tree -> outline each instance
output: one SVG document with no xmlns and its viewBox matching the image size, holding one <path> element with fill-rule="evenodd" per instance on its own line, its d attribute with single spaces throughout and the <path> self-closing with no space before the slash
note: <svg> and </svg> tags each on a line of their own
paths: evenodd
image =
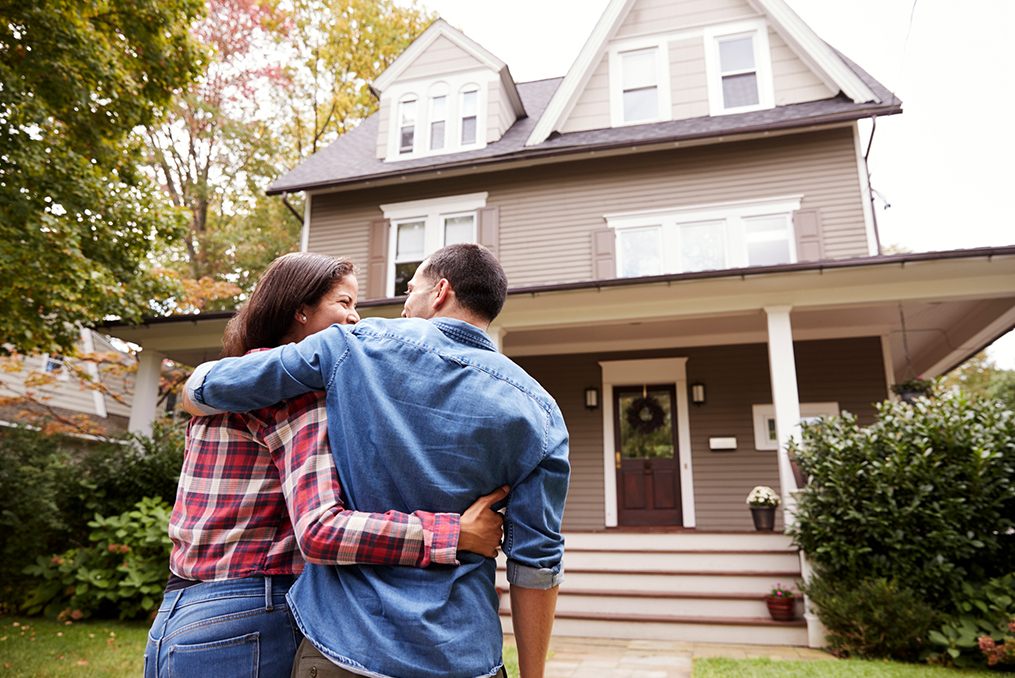
<svg viewBox="0 0 1015 678">
<path fill-rule="evenodd" d="M 999 369 L 984 351 L 974 356 L 944 377 L 941 382 L 944 387 L 950 387 L 980 397 L 1000 400 L 1009 408 L 1015 409 L 1015 371 Z"/>
<path fill-rule="evenodd" d="M 70 351 L 79 335 L 78 324 L 92 324 L 110 315 L 136 320 L 149 308 L 148 300 L 171 292 L 173 286 L 154 272 L 146 258 L 155 243 L 179 235 L 179 216 L 134 167 L 140 153 L 132 129 L 153 123 L 174 92 L 197 73 L 200 52 L 187 30 L 204 8 L 200 0 L 49 0 L 1 0 L 0 5 L 0 225 L 0 343 L 5 351 Z"/>
</svg>

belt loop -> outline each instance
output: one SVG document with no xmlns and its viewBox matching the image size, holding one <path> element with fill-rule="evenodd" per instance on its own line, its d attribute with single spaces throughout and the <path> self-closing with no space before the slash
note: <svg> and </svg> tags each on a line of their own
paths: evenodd
<svg viewBox="0 0 1015 678">
<path fill-rule="evenodd" d="M 266 607 L 266 611 L 273 611 L 272 580 L 271 576 L 267 575 L 264 577 L 265 585 Z"/>
</svg>

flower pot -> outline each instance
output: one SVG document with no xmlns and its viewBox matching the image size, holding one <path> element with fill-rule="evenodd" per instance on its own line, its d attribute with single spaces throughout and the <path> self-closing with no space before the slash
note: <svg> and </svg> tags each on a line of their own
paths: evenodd
<svg viewBox="0 0 1015 678">
<path fill-rule="evenodd" d="M 793 621 L 795 618 L 795 597 L 774 596 L 766 595 L 765 600 L 769 613 L 773 620 L 778 621 Z"/>
<path fill-rule="evenodd" d="M 897 393 L 902 401 L 908 403 L 912 403 L 921 397 L 927 395 L 926 391 L 918 390 L 904 390 Z"/>
<path fill-rule="evenodd" d="M 773 531 L 775 523 L 775 507 L 755 506 L 750 507 L 756 531 Z"/>
</svg>

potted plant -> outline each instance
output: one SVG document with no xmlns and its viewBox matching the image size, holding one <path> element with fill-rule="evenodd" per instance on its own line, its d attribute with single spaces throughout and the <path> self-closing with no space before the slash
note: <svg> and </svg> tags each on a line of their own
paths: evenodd
<svg viewBox="0 0 1015 678">
<path fill-rule="evenodd" d="M 772 488 L 765 486 L 757 486 L 749 494 L 746 501 L 750 508 L 756 531 L 773 531 L 775 522 L 775 510 L 780 502 L 779 497 Z"/>
<path fill-rule="evenodd" d="M 787 588 L 781 586 L 781 583 L 777 583 L 772 589 L 770 593 L 764 597 L 769 613 L 773 620 L 778 621 L 793 621 L 795 618 L 795 599 L 794 586 Z"/>
<path fill-rule="evenodd" d="M 903 402 L 912 402 L 921 397 L 934 397 L 934 382 L 931 380 L 925 380 L 919 377 L 915 377 L 903 381 L 892 386 L 891 389 L 895 394 L 899 395 Z"/>
</svg>

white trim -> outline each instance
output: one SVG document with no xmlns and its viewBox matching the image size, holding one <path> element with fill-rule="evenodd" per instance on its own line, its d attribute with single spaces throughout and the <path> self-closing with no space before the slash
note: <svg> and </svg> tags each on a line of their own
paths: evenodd
<svg viewBox="0 0 1015 678">
<path fill-rule="evenodd" d="M 880 336 L 880 342 L 885 373 L 886 391 L 886 398 L 893 398 L 898 397 L 891 391 L 896 382 L 895 378 L 894 363 L 890 338 L 890 334 L 886 333 Z"/>
<path fill-rule="evenodd" d="M 640 221 L 644 218 L 678 216 L 680 221 L 692 222 L 724 218 L 731 215 L 740 216 L 751 216 L 799 210 L 804 194 L 792 194 L 759 199 L 750 199 L 659 209 L 622 212 L 605 214 L 604 219 L 612 225 L 614 221 L 618 226 L 623 227 L 631 225 L 627 220 Z"/>
<path fill-rule="evenodd" d="M 760 451 L 770 451 L 779 449 L 778 440 L 770 440 L 769 435 L 768 422 L 775 419 L 775 408 L 773 404 L 752 404 L 752 414 L 755 450 Z M 801 421 L 818 417 L 832 417 L 841 415 L 838 402 L 800 403 Z"/>
<path fill-rule="evenodd" d="M 873 205 L 867 168 L 861 144 L 858 121 L 854 121 L 852 125 L 855 150 L 856 152 L 858 174 L 867 240 L 869 257 L 878 255 L 878 240 L 874 225 Z"/>
<path fill-rule="evenodd" d="M 608 66 L 611 127 L 620 127 L 672 120 L 672 86 L 669 69 L 669 46 L 665 36 L 652 36 L 610 44 L 608 54 Z M 623 85 L 623 54 L 646 49 L 655 49 L 656 84 L 658 113 L 656 117 L 627 122 L 624 118 Z"/>
<path fill-rule="evenodd" d="M 787 529 L 794 523 L 796 502 L 794 494 L 797 488 L 786 446 L 794 439 L 799 439 L 801 414 L 790 316 L 791 306 L 765 306 L 769 336 L 768 347 L 773 403 L 775 407 L 776 423 L 779 445 L 777 456 L 785 525 Z"/>
<path fill-rule="evenodd" d="M 767 24 L 764 19 L 752 19 L 714 25 L 703 29 L 705 64 L 710 115 L 717 116 L 775 108 L 774 86 Z M 758 104 L 731 108 L 725 107 L 723 94 L 719 52 L 719 42 L 725 38 L 742 38 L 751 36 L 754 55 L 754 70 L 758 95 Z"/>
<path fill-rule="evenodd" d="M 604 361 L 599 363 L 602 369 L 602 386 L 604 483 L 605 527 L 618 527 L 618 517 L 614 447 L 613 402 L 613 389 L 615 385 L 644 384 L 673 384 L 676 392 L 677 426 L 677 456 L 679 465 L 683 527 L 693 528 L 696 524 L 694 501 L 693 477 L 686 370 L 687 357 L 642 360 Z"/>
<path fill-rule="evenodd" d="M 311 217 L 312 193 L 306 191 L 304 201 L 304 221 L 301 229 L 300 244 L 300 252 L 305 253 L 309 251 L 309 237 Z"/>
<path fill-rule="evenodd" d="M 485 207 L 489 192 L 474 193 L 419 200 L 385 204 L 380 205 L 385 219 L 396 220 L 423 216 L 436 210 L 442 213 L 460 212 L 478 209 Z"/>
<path fill-rule="evenodd" d="M 92 397 L 96 415 L 102 418 L 108 417 L 105 399 L 105 395 L 101 392 L 97 390 L 92 390 Z M 92 331 L 86 328 L 81 328 L 81 337 L 82 347 L 85 353 L 92 353 L 95 351 Z M 87 361 L 84 367 L 95 383 L 99 383 L 99 373 L 98 366 L 93 362 Z"/>
<path fill-rule="evenodd" d="M 147 436 L 151 435 L 153 422 L 156 418 L 161 365 L 164 354 L 151 349 L 145 349 L 140 352 L 138 359 L 138 367 L 134 389 L 134 395 L 128 425 L 128 431 Z"/>
</svg>

